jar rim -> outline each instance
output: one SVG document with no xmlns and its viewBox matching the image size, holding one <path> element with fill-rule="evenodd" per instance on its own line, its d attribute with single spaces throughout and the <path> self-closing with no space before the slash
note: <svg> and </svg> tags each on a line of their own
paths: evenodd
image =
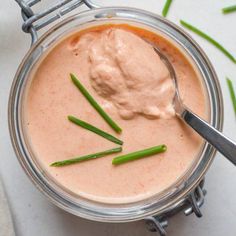
<svg viewBox="0 0 236 236">
<path fill-rule="evenodd" d="M 185 32 L 178 26 L 166 19 L 153 13 L 138 9 L 126 7 L 103 7 L 105 8 L 94 9 L 78 13 L 65 19 L 56 25 L 40 37 L 36 43 L 32 46 L 24 58 L 17 71 L 11 88 L 8 109 L 8 117 L 11 140 L 17 156 L 24 170 L 32 181 L 50 200 L 63 209 L 81 217 L 94 220 L 108 222 L 124 222 L 136 220 L 155 214 L 161 214 L 168 211 L 181 204 L 189 193 L 197 186 L 204 176 L 212 161 L 216 151 L 207 143 L 204 148 L 205 155 L 200 162 L 187 181 L 180 188 L 169 195 L 167 199 L 157 202 L 153 199 L 138 207 L 130 205 L 129 209 L 122 206 L 118 209 L 95 205 L 81 199 L 73 202 L 70 197 L 63 195 L 58 187 L 48 182 L 44 175 L 38 171 L 37 166 L 33 163 L 29 153 L 25 145 L 20 127 L 21 126 L 20 113 L 22 95 L 26 81 L 27 73 L 30 68 L 30 64 L 37 53 L 42 53 L 42 44 L 49 40 L 55 40 L 55 35 L 59 33 L 65 34 L 65 27 L 84 24 L 90 21 L 97 21 L 115 19 L 123 19 L 129 22 L 135 22 L 155 28 L 162 28 L 166 33 L 171 34 L 173 38 L 179 42 L 192 58 L 203 74 L 208 83 L 208 89 L 210 93 L 212 114 L 211 119 L 211 125 L 220 130 L 222 129 L 223 121 L 223 100 L 219 82 L 215 71 L 206 55 L 195 41 Z"/>
</svg>

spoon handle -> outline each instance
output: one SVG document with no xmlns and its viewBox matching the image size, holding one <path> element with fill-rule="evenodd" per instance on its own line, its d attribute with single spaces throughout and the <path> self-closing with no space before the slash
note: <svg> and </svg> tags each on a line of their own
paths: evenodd
<svg viewBox="0 0 236 236">
<path fill-rule="evenodd" d="M 214 147 L 220 152 L 229 160 L 235 165 L 236 165 L 236 143 L 235 143 L 229 139 L 220 132 L 206 122 L 195 114 L 190 111 L 186 109 L 184 109 L 184 110 L 181 114 L 181 118 L 199 134 Z"/>
</svg>

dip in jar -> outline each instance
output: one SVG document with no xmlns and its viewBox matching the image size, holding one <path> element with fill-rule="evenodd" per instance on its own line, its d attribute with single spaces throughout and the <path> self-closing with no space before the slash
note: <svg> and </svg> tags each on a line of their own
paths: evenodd
<svg viewBox="0 0 236 236">
<path fill-rule="evenodd" d="M 159 193 L 169 187 L 185 174 L 197 157 L 202 148 L 203 140 L 189 127 L 176 117 L 172 105 L 172 99 L 174 95 L 174 86 L 165 66 L 149 44 L 145 40 L 152 42 L 168 56 L 176 71 L 181 97 L 186 105 L 197 114 L 206 119 L 208 118 L 208 102 L 204 89 L 198 76 L 191 64 L 178 48 L 163 37 L 147 30 L 123 24 L 117 25 L 108 24 L 89 28 L 71 34 L 59 42 L 47 52 L 43 59 L 39 62 L 32 76 L 32 82 L 28 90 L 24 112 L 28 138 L 38 162 L 42 165 L 44 170 L 54 178 L 56 182 L 79 196 L 99 202 L 108 203 L 124 203 L 142 200 Z M 116 154 L 63 167 L 55 167 L 49 166 L 54 162 L 99 152 L 113 148 L 117 145 L 91 132 L 68 121 L 67 115 L 72 115 L 124 141 L 122 153 Z M 122 129 L 122 133 L 116 134 L 73 84 L 69 78 L 69 73 L 74 73 L 89 92 L 105 111 Z M 168 147 L 166 152 L 116 166 L 112 165 L 112 159 L 116 156 L 159 145 L 164 144 Z"/>
</svg>

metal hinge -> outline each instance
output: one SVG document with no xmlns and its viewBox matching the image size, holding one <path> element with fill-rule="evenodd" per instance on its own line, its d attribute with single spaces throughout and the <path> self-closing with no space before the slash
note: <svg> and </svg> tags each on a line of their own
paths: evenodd
<svg viewBox="0 0 236 236">
<path fill-rule="evenodd" d="M 37 31 L 48 25 L 68 13 L 75 9 L 84 4 L 85 5 L 89 8 L 91 8 L 89 9 L 101 7 L 100 6 L 96 4 L 91 0 L 61 0 L 51 5 L 46 9 L 42 10 L 41 12 L 35 13 L 32 8 L 35 5 L 41 1 L 42 0 L 15 0 L 21 8 L 22 16 L 24 22 L 22 26 L 22 30 L 27 33 L 30 33 L 31 37 L 32 44 L 33 44 L 37 41 L 38 37 Z"/>
<path fill-rule="evenodd" d="M 183 210 L 185 215 L 187 216 L 194 212 L 197 217 L 202 217 L 202 214 L 200 208 L 204 203 L 204 198 L 206 194 L 206 190 L 204 188 L 203 190 L 204 182 L 204 178 L 200 183 L 198 187 L 188 196 L 184 203 L 175 209 L 172 210 L 160 216 L 155 216 L 147 217 L 145 220 L 147 227 L 148 230 L 152 232 L 158 232 L 160 236 L 166 236 L 167 234 L 166 230 L 165 229 L 168 225 L 168 218 L 177 213 Z"/>
<path fill-rule="evenodd" d="M 168 226 L 168 222 L 167 219 L 163 219 L 157 216 L 150 216 L 152 217 L 148 217 L 145 219 L 146 225 L 148 230 L 152 232 L 157 232 L 161 235 L 159 236 L 166 236 L 167 234 L 165 230 L 165 226 L 166 227 Z"/>
</svg>

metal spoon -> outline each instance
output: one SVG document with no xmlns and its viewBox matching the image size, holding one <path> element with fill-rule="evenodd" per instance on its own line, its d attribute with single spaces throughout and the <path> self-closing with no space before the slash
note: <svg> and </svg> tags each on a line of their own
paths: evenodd
<svg viewBox="0 0 236 236">
<path fill-rule="evenodd" d="M 185 122 L 192 128 L 207 141 L 236 166 L 236 143 L 231 140 L 225 136 L 220 132 L 213 127 L 190 110 L 183 103 L 180 97 L 179 92 L 176 73 L 175 74 L 175 70 L 167 57 L 155 46 L 151 44 L 156 52 L 164 63 L 169 71 L 170 75 L 173 80 L 175 87 L 175 94 L 173 100 L 173 105 L 177 116 Z"/>
</svg>

